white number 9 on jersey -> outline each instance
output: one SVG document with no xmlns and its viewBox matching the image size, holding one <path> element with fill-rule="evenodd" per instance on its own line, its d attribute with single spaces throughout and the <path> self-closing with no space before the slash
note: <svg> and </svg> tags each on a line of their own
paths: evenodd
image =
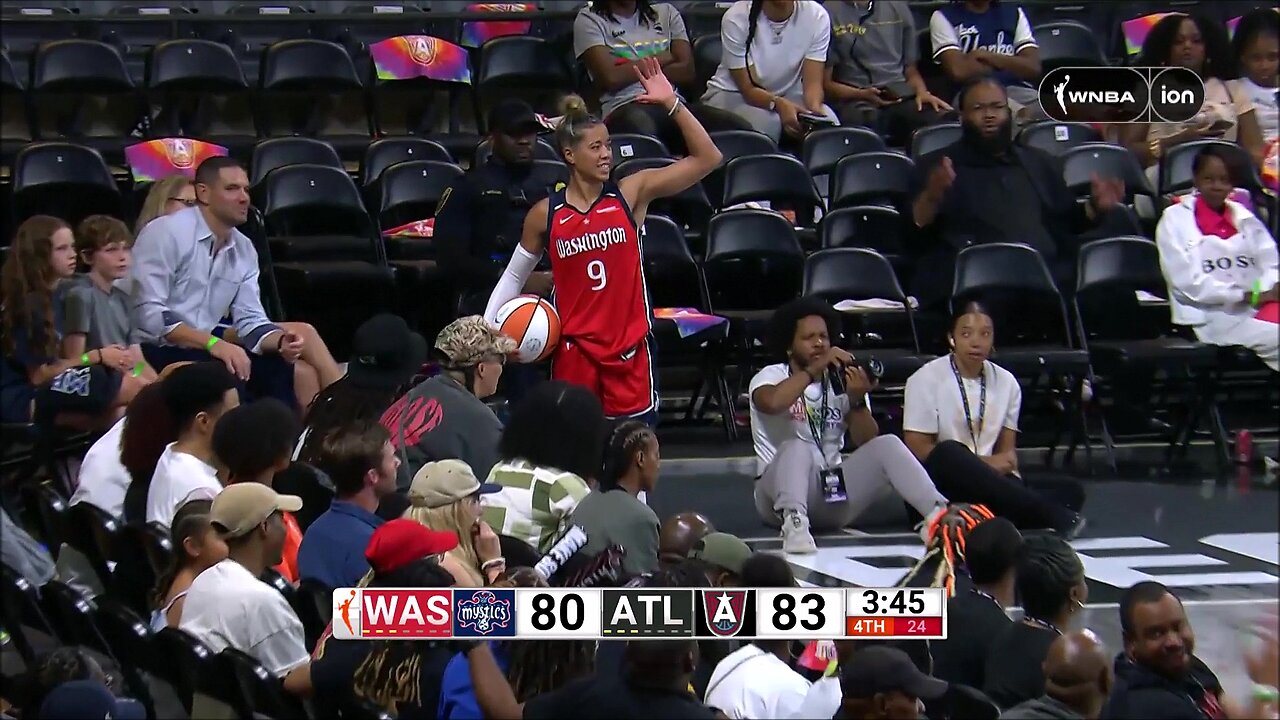
<svg viewBox="0 0 1280 720">
<path fill-rule="evenodd" d="M 596 283 L 591 288 L 592 291 L 601 291 L 607 284 L 607 277 L 605 265 L 602 260 L 591 260 L 586 267 L 587 276 Z"/>
</svg>

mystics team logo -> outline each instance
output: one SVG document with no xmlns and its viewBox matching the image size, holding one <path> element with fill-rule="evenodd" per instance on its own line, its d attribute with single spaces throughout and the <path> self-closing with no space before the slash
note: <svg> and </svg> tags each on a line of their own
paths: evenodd
<svg viewBox="0 0 1280 720">
<path fill-rule="evenodd" d="M 747 590 L 715 590 L 713 591 L 703 591 L 701 595 L 707 626 L 710 632 L 719 637 L 732 637 L 739 633 L 743 626 L 746 608 Z"/>
<path fill-rule="evenodd" d="M 516 625 L 514 621 L 514 592 L 510 590 L 476 590 L 469 593 L 465 591 L 455 591 L 454 637 L 514 637 Z"/>
</svg>

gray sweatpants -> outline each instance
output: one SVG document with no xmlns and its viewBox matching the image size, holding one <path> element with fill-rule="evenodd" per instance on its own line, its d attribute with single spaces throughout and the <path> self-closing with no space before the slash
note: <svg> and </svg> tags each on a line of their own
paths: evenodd
<svg viewBox="0 0 1280 720">
<path fill-rule="evenodd" d="M 779 525 L 783 511 L 794 510 L 807 514 L 812 530 L 827 531 L 842 528 L 848 525 L 886 494 L 897 494 L 924 517 L 947 500 L 936 488 L 922 466 L 896 435 L 881 435 L 860 446 L 842 462 L 848 500 L 840 503 L 826 503 L 817 477 L 823 462 L 815 444 L 798 439 L 788 440 L 779 447 L 775 456 L 756 483 L 754 495 L 758 513 L 766 524 Z"/>
<path fill-rule="evenodd" d="M 775 143 L 780 141 L 782 134 L 782 124 L 778 114 L 772 111 L 754 106 L 746 102 L 740 93 L 724 91 L 712 88 L 703 96 L 702 103 L 708 106 L 732 113 L 750 124 L 755 130 L 771 137 Z M 785 98 L 803 107 L 804 99 L 801 90 L 784 96 Z M 829 105 L 822 105 L 822 114 L 838 123 L 838 117 Z"/>
</svg>

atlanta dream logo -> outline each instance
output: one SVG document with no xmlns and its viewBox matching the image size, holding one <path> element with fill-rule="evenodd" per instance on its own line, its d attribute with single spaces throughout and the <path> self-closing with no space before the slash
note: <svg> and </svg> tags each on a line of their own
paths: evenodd
<svg viewBox="0 0 1280 720">
<path fill-rule="evenodd" d="M 1182 68 L 1068 67 L 1051 70 L 1041 81 L 1039 95 L 1042 108 L 1050 119 L 1063 122 L 1108 123 L 1160 122 L 1184 122 L 1194 119 L 1204 103 L 1204 86 L 1200 78 L 1192 71 Z"/>
<path fill-rule="evenodd" d="M 743 627 L 746 611 L 748 590 L 705 590 L 701 593 L 707 628 L 714 635 L 727 638 L 737 635 Z"/>
</svg>

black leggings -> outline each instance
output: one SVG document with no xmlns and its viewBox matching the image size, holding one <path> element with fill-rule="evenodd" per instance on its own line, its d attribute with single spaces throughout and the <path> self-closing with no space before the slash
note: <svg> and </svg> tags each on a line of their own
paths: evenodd
<svg viewBox="0 0 1280 720">
<path fill-rule="evenodd" d="M 657 105 L 634 102 L 629 102 L 617 108 L 605 118 L 605 124 L 612 133 L 631 133 L 651 136 L 660 139 L 671 153 L 678 156 L 686 155 L 688 151 L 682 135 L 667 110 Z M 737 129 L 751 130 L 751 125 L 732 113 L 697 103 L 685 104 L 708 132 Z"/>
<path fill-rule="evenodd" d="M 1008 519 L 1022 529 L 1045 529 L 1066 530 L 1074 523 L 1076 513 L 1084 504 L 1084 491 L 1079 482 L 1069 478 L 1061 478 L 1037 482 L 1037 489 L 1033 489 L 1019 477 L 1002 475 L 961 443 L 954 441 L 944 441 L 935 446 L 923 464 L 939 491 L 952 501 L 984 504 L 993 512 Z"/>
</svg>

